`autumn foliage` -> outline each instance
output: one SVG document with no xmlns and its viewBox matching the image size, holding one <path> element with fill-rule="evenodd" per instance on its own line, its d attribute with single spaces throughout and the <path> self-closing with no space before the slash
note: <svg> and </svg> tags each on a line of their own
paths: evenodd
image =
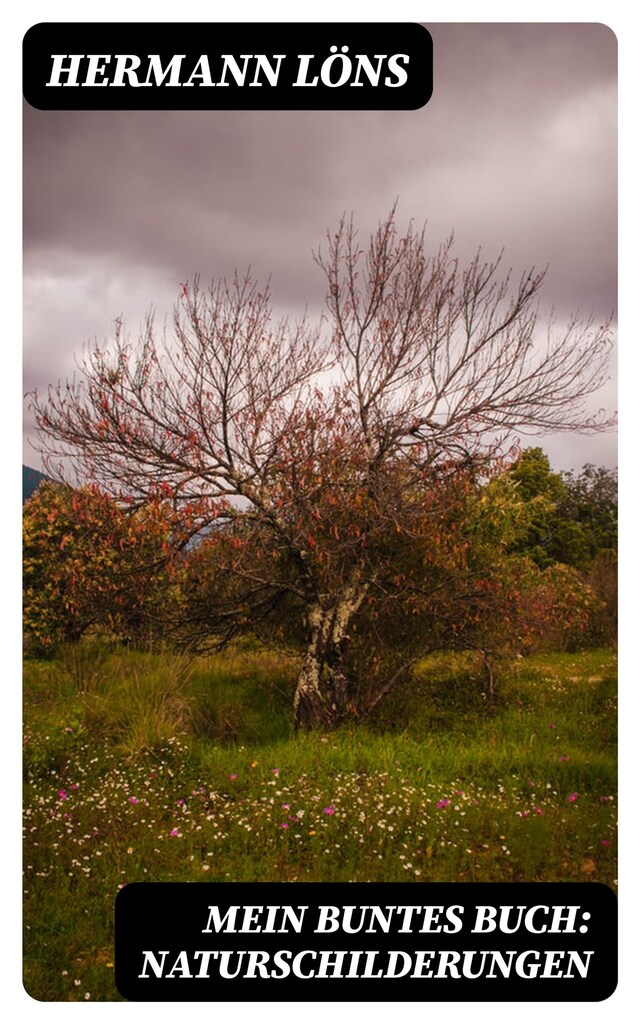
<svg viewBox="0 0 640 1024">
<path fill-rule="evenodd" d="M 94 486 L 75 490 L 67 486 L 46 482 L 41 484 L 25 505 L 23 521 L 24 553 L 24 625 L 27 650 L 43 653 L 52 650 L 61 642 L 78 640 L 92 627 L 100 627 L 125 640 L 147 638 L 158 633 L 169 604 L 176 599 L 172 561 L 175 551 L 175 531 L 170 512 L 160 501 L 150 502 L 142 509 L 131 514 L 107 494 Z"/>
</svg>

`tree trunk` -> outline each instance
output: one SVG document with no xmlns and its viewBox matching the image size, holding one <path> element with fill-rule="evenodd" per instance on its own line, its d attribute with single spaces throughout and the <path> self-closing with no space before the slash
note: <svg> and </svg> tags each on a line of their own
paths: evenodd
<svg viewBox="0 0 640 1024">
<path fill-rule="evenodd" d="M 296 729 L 335 728 L 344 717 L 348 698 L 349 680 L 345 664 L 345 656 L 349 641 L 348 630 L 349 623 L 365 597 L 366 587 L 347 587 L 343 593 L 340 600 L 328 608 L 316 604 L 309 614 L 310 639 L 298 678 L 294 700 L 294 720 Z"/>
</svg>

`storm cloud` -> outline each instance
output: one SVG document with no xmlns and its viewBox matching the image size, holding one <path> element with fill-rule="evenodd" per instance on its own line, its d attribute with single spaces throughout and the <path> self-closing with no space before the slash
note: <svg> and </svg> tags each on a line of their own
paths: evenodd
<svg viewBox="0 0 640 1024">
<path fill-rule="evenodd" d="M 434 94 L 425 108 L 407 112 L 45 112 L 25 106 L 24 199 L 25 309 L 25 391 L 69 375 L 83 343 L 110 338 L 115 317 L 123 316 L 133 334 L 146 309 L 169 313 L 182 282 L 198 273 L 206 281 L 249 266 L 260 280 L 270 275 L 278 312 L 322 311 L 324 282 L 310 254 L 346 210 L 366 234 L 398 198 L 398 220 L 424 222 L 434 246 L 453 231 L 460 256 L 470 257 L 480 245 L 489 257 L 505 249 L 505 263 L 517 269 L 549 265 L 544 298 L 560 319 L 578 308 L 603 320 L 616 306 L 616 46 L 612 32 L 602 25 L 482 25 L 429 25 L 434 41 Z M 614 436 L 550 438 L 543 440 L 556 468 L 617 461 Z M 593 406 L 616 407 L 613 381 Z"/>
</svg>

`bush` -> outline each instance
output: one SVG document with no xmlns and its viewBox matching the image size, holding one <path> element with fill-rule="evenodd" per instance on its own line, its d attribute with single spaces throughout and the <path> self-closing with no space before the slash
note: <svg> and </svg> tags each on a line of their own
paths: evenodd
<svg viewBox="0 0 640 1024">
<path fill-rule="evenodd" d="M 27 654 L 42 656 L 55 651 L 61 644 L 77 641 L 90 630 L 102 630 L 129 641 L 139 642 L 161 632 L 169 609 L 179 599 L 172 569 L 172 524 L 170 512 L 161 503 L 153 502 L 139 510 L 130 511 L 95 487 L 74 488 L 45 481 L 25 504 L 23 520 L 24 556 L 24 628 Z"/>
</svg>

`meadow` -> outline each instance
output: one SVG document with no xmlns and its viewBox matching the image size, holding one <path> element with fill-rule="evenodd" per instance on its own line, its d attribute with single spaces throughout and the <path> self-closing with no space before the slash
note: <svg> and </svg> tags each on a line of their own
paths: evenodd
<svg viewBox="0 0 640 1024">
<path fill-rule="evenodd" d="M 67 648 L 55 660 L 25 662 L 24 773 L 25 790 L 24 979 L 28 993 L 39 1000 L 119 1000 L 113 981 L 113 904 L 118 889 L 132 881 L 572 881 L 616 882 L 616 657 L 612 650 L 540 654 L 503 666 L 493 701 L 485 694 L 481 669 L 473 655 L 436 655 L 421 663 L 409 684 L 390 696 L 367 723 L 324 734 L 293 735 L 290 710 L 296 667 L 281 657 L 248 648 L 191 660 L 168 652 L 146 653 L 84 642 Z"/>
</svg>

